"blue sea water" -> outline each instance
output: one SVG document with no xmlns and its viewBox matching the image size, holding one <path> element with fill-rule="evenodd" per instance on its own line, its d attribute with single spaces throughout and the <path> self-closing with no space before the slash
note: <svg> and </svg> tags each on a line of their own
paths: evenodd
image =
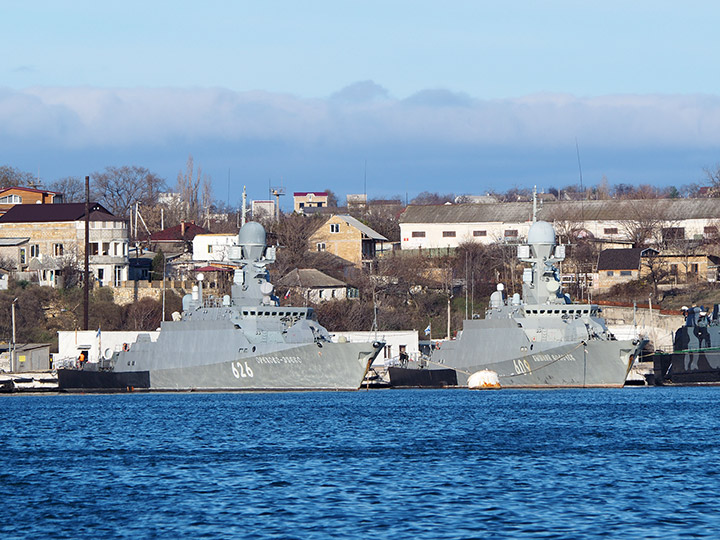
<svg viewBox="0 0 720 540">
<path fill-rule="evenodd" d="M 717 538 L 720 530 L 720 388 L 646 388 L 642 389 L 521 391 L 403 390 L 314 393 L 67 395 L 14 395 L 0 397 L 0 538 L 299 538 L 466 539 L 477 538 Z"/>
</svg>

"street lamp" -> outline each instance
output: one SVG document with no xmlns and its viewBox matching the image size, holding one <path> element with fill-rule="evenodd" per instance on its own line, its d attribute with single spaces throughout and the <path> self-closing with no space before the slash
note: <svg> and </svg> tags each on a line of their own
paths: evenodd
<svg viewBox="0 0 720 540">
<path fill-rule="evenodd" d="M 16 336 L 15 313 L 15 305 L 18 299 L 17 296 L 12 302 L 11 307 L 12 329 L 12 348 L 10 362 L 10 371 L 14 373 L 15 371 L 16 363 L 15 359 L 16 355 Z"/>
</svg>

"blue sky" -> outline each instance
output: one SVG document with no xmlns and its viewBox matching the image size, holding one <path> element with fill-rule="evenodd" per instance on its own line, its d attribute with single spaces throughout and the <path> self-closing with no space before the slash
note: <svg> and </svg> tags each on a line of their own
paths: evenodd
<svg viewBox="0 0 720 540">
<path fill-rule="evenodd" d="M 720 77 L 716 57 L 720 42 L 715 26 L 720 17 L 720 6 L 710 2 L 633 2 L 519 1 L 515 3 L 440 1 L 201 2 L 5 2 L 0 5 L 0 163 L 37 173 L 47 182 L 69 175 L 83 176 L 108 165 L 142 165 L 165 177 L 172 187 L 189 154 L 213 180 L 215 198 L 235 204 L 245 183 L 252 198 L 266 198 L 268 184 L 283 184 L 288 192 L 331 188 L 339 195 L 367 190 L 370 196 L 414 195 L 423 190 L 471 194 L 519 186 L 558 187 L 579 182 L 576 146 L 578 142 L 585 184 L 597 184 L 605 175 L 610 183 L 676 185 L 703 182 L 703 170 L 720 164 Z"/>
</svg>

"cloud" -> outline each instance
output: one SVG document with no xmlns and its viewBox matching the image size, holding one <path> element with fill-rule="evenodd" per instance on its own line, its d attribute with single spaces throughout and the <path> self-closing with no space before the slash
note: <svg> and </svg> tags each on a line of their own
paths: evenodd
<svg viewBox="0 0 720 540">
<path fill-rule="evenodd" d="M 348 86 L 326 99 L 306 99 L 287 94 L 264 92 L 237 92 L 219 88 L 33 88 L 20 91 L 0 88 L 0 143 L 18 145 L 40 140 L 57 148 L 160 147 L 182 140 L 189 145 L 220 141 L 227 143 L 254 141 L 306 147 L 317 145 L 329 148 L 372 147 L 387 145 L 460 145 L 478 147 L 493 145 L 526 146 L 538 149 L 574 145 L 574 140 L 601 148 L 640 148 L 674 146 L 706 148 L 720 146 L 720 97 L 703 95 L 624 95 L 584 98 L 563 94 L 540 94 L 502 100 L 483 100 L 442 89 L 423 90 L 405 99 L 392 98 L 384 88 L 369 80 Z"/>
</svg>

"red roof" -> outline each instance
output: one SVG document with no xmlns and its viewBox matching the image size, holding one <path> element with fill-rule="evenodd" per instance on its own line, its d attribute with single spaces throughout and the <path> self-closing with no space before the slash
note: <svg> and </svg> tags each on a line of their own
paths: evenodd
<svg viewBox="0 0 720 540">
<path fill-rule="evenodd" d="M 19 204 L 12 207 L 0 218 L 0 222 L 5 223 L 61 222 L 82 220 L 85 216 L 85 203 L 67 203 L 63 204 Z M 117 218 L 101 205 L 97 203 L 90 203 L 90 221 L 125 221 L 120 218 Z"/>
<path fill-rule="evenodd" d="M 11 186 L 11 187 L 0 189 L 0 195 L 7 191 L 14 190 L 29 191 L 27 192 L 41 193 L 57 195 L 60 193 L 56 192 L 47 190 L 43 190 L 32 188 L 16 186 Z"/>
<path fill-rule="evenodd" d="M 210 266 L 206 266 L 193 269 L 197 272 L 233 272 L 234 270 L 230 268 L 219 267 L 208 265 Z"/>
<path fill-rule="evenodd" d="M 321 191 L 323 192 L 294 192 L 293 196 L 306 196 L 310 194 L 318 196 L 327 196 L 327 192 Z"/>
<path fill-rule="evenodd" d="M 173 227 L 165 229 L 156 233 L 151 234 L 150 240 L 160 242 L 164 241 L 168 242 L 189 241 L 193 239 L 198 234 L 208 234 L 209 231 L 192 223 L 186 223 L 184 225 L 184 235 L 182 228 L 183 228 L 182 223 Z"/>
</svg>

